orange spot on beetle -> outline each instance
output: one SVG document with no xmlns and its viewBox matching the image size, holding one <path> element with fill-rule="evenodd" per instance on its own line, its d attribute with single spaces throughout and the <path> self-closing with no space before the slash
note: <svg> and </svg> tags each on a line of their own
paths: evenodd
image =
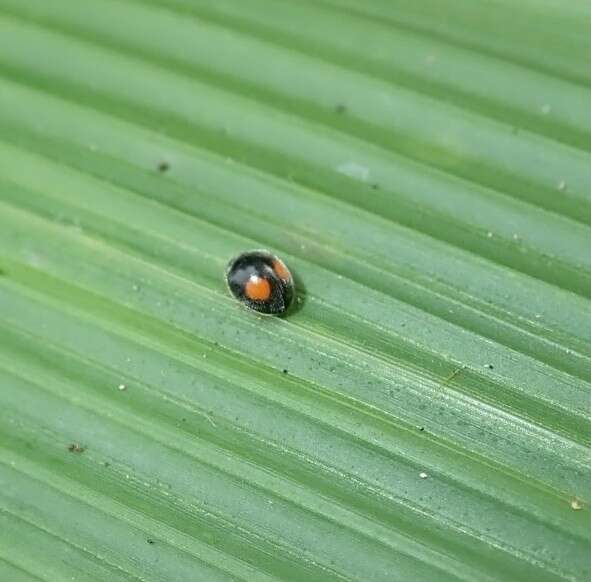
<svg viewBox="0 0 591 582">
<path fill-rule="evenodd" d="M 252 300 L 265 301 L 271 297 L 271 286 L 268 280 L 259 276 L 253 275 L 246 284 L 245 289 L 245 296 Z"/>
<path fill-rule="evenodd" d="M 291 279 L 291 275 L 289 271 L 283 262 L 277 259 L 272 262 L 273 269 L 280 279 L 284 281 L 288 281 Z"/>
</svg>

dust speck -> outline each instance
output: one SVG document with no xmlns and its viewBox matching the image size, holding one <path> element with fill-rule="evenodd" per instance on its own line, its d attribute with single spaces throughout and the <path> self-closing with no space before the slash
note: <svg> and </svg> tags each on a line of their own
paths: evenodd
<svg viewBox="0 0 591 582">
<path fill-rule="evenodd" d="M 167 172 L 170 168 L 170 164 L 169 163 L 165 161 L 161 161 L 158 165 L 157 168 L 159 172 L 163 173 Z"/>
<path fill-rule="evenodd" d="M 72 443 L 67 447 L 70 452 L 77 453 L 82 453 L 85 451 L 85 447 L 84 447 L 77 443 Z"/>
<path fill-rule="evenodd" d="M 567 186 L 567 185 L 565 180 L 561 180 L 558 184 L 558 190 L 561 191 L 565 191 Z"/>
<path fill-rule="evenodd" d="M 151 545 L 155 544 L 155 541 L 153 539 L 149 538 L 147 539 L 147 543 Z"/>
<path fill-rule="evenodd" d="M 582 501 L 575 497 L 571 500 L 570 504 L 571 508 L 572 509 L 576 511 L 582 510 L 584 505 Z"/>
<path fill-rule="evenodd" d="M 425 479 L 428 478 L 428 474 L 424 472 L 421 472 L 419 475 L 419 476 L 421 479 Z"/>
<path fill-rule="evenodd" d="M 541 106 L 540 110 L 543 115 L 548 115 L 551 111 L 552 109 L 550 105 L 549 104 L 545 104 Z"/>
<path fill-rule="evenodd" d="M 122 385 L 121 383 L 118 387 L 118 389 L 121 391 L 123 391 L 127 389 L 127 385 L 122 383 Z"/>
</svg>

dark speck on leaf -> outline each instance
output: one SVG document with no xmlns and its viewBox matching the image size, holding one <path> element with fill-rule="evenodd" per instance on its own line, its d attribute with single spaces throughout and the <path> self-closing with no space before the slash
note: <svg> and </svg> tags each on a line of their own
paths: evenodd
<svg viewBox="0 0 591 582">
<path fill-rule="evenodd" d="M 288 370 L 287 369 L 283 369 L 282 372 L 284 374 L 288 374 Z"/>
<path fill-rule="evenodd" d="M 147 543 L 153 545 L 155 543 L 153 539 L 149 538 L 147 539 Z"/>
<path fill-rule="evenodd" d="M 168 163 L 164 161 L 163 161 L 158 164 L 158 171 L 162 173 L 163 173 L 169 170 L 170 167 Z"/>
<path fill-rule="evenodd" d="M 491 364 L 487 364 L 486 367 L 492 370 L 493 369 L 494 369 L 493 365 Z"/>
<path fill-rule="evenodd" d="M 106 461 L 102 464 L 106 467 L 109 467 L 110 466 L 110 462 Z"/>
<path fill-rule="evenodd" d="M 85 451 L 85 447 L 84 447 L 77 443 L 73 443 L 68 446 L 68 450 L 71 452 L 76 453 L 81 453 Z"/>
<path fill-rule="evenodd" d="M 374 190 L 378 190 L 379 188 L 379 184 L 377 183 L 373 183 L 371 186 L 372 189 Z"/>
<path fill-rule="evenodd" d="M 342 114 L 346 113 L 347 109 L 346 105 L 342 104 L 337 104 L 335 108 L 335 111 L 340 114 Z"/>
<path fill-rule="evenodd" d="M 424 431 L 424 427 L 419 427 L 419 431 L 422 431 L 420 432 Z"/>
</svg>

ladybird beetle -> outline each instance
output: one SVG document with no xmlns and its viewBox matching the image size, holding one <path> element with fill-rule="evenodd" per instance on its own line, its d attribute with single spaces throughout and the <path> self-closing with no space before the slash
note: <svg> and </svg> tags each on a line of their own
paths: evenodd
<svg viewBox="0 0 591 582">
<path fill-rule="evenodd" d="M 231 294 L 248 307 L 262 314 L 273 315 L 282 315 L 288 310 L 295 296 L 295 288 L 293 278 L 288 268 L 279 258 L 267 251 L 257 250 L 243 253 L 229 262 L 226 272 L 226 282 Z"/>
</svg>

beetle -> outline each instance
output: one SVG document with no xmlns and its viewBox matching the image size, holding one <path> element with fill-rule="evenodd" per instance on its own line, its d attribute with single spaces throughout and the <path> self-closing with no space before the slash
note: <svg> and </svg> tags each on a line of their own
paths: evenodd
<svg viewBox="0 0 591 582">
<path fill-rule="evenodd" d="M 295 286 L 292 274 L 283 261 L 273 254 L 265 250 L 254 250 L 242 253 L 230 261 L 225 273 L 226 283 L 231 294 L 247 307 L 262 314 L 269 315 L 282 315 L 286 313 L 292 304 L 295 297 Z"/>
</svg>

